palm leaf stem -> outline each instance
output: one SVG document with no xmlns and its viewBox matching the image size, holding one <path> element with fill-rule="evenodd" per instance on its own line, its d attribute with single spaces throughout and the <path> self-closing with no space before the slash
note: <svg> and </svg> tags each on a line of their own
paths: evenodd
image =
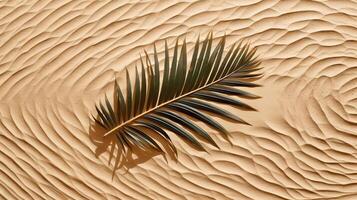
<svg viewBox="0 0 357 200">
<path fill-rule="evenodd" d="M 186 97 L 196 92 L 211 86 L 225 79 L 233 74 L 241 68 L 238 68 L 238 69 L 223 77 L 222 77 L 219 79 L 208 84 L 198 88 L 180 96 L 168 101 L 163 103 L 144 112 L 140 114 L 121 124 L 115 127 L 104 135 L 105 136 L 107 136 L 113 134 L 114 132 L 118 130 L 122 127 L 131 123 L 132 122 L 145 115 L 161 108 L 173 102 L 177 101 L 182 98 Z"/>
</svg>

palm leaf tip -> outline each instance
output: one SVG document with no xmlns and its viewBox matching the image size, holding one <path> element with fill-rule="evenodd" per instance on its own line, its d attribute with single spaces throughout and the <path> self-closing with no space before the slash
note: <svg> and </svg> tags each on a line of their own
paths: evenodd
<svg viewBox="0 0 357 200">
<path fill-rule="evenodd" d="M 207 114 L 211 114 L 243 124 L 249 124 L 234 114 L 219 107 L 217 103 L 233 106 L 240 109 L 254 111 L 254 108 L 234 97 L 239 97 L 249 99 L 260 98 L 242 89 L 246 87 L 259 87 L 248 80 L 261 78 L 261 74 L 257 73 L 259 61 L 255 56 L 256 48 L 252 49 L 242 42 L 232 45 L 225 54 L 225 35 L 214 47 L 212 34 L 208 34 L 201 44 L 197 38 L 189 64 L 188 58 L 186 39 L 180 47 L 177 39 L 171 57 L 167 43 L 165 40 L 163 73 L 160 75 L 160 66 L 158 53 L 154 44 L 153 60 L 145 50 L 145 59 L 140 56 L 140 75 L 137 65 L 135 69 L 135 77 L 132 84 L 129 73 L 126 69 L 127 83 L 126 95 L 124 95 L 117 81 L 114 82 L 113 103 L 105 96 L 105 101 L 95 106 L 97 117 L 93 120 L 105 130 L 103 138 L 115 135 L 112 144 L 117 146 L 118 151 L 114 168 L 118 166 L 119 158 L 134 146 L 163 153 L 165 153 L 155 139 L 151 138 L 147 131 L 157 135 L 169 144 L 176 158 L 177 152 L 167 131 L 172 132 L 190 144 L 198 150 L 205 150 L 200 142 L 196 139 L 197 135 L 213 146 L 219 147 L 207 132 L 192 120 L 192 118 L 204 123 L 220 133 L 228 140 L 229 132 L 217 121 Z"/>
</svg>

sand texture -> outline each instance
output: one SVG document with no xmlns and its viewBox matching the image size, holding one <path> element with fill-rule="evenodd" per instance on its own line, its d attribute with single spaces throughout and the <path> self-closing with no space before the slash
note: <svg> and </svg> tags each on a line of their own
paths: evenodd
<svg viewBox="0 0 357 200">
<path fill-rule="evenodd" d="M 76 199 L 118 199 L 189 200 L 206 199 L 235 200 L 246 199 L 353 200 L 357 199 L 357 2 L 345 0 L 298 1 L 294 0 L 258 0 L 240 1 L 236 0 L 168 1 L 84 1 L 80 0 L 34 1 L 20 1 L 0 1 L 0 199 Z M 198 36 L 205 37 L 211 30 L 216 38 L 227 34 L 227 48 L 241 38 L 257 47 L 262 61 L 264 77 L 256 82 L 264 86 L 246 90 L 263 98 L 243 101 L 256 108 L 259 112 L 250 112 L 229 108 L 253 126 L 248 126 L 217 119 L 230 131 L 233 146 L 212 130 L 208 129 L 221 150 L 205 144 L 208 153 L 196 151 L 177 137 L 171 137 L 178 149 L 178 162 L 170 159 L 166 162 L 162 155 L 134 161 L 128 164 L 128 170 L 119 170 L 112 181 L 112 167 L 107 165 L 109 155 L 108 151 L 100 152 L 89 136 L 89 130 L 91 126 L 90 113 L 94 113 L 94 104 L 103 99 L 105 94 L 111 92 L 115 75 L 123 82 L 126 65 L 130 71 L 145 48 L 149 53 L 153 52 L 152 44 L 156 40 L 158 52 L 163 53 L 165 38 L 172 49 L 177 37 L 187 40 L 190 53 L 194 42 Z"/>
</svg>

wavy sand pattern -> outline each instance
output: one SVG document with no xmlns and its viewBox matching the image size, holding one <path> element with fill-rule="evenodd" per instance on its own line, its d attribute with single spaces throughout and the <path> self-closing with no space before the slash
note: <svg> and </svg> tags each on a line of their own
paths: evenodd
<svg viewBox="0 0 357 200">
<path fill-rule="evenodd" d="M 263 0 L 247 1 L 195 1 L 191 0 L 181 1 L 50 1 L 39 0 L 35 1 L 0 1 L 0 199 L 198 199 L 357 199 L 357 2 L 344 0 L 304 1 Z M 93 111 L 93 106 L 105 93 L 110 91 L 115 74 L 120 77 L 125 66 L 132 66 L 144 49 L 151 50 L 153 41 L 158 41 L 158 50 L 162 52 L 164 39 L 168 39 L 171 49 L 176 36 L 186 37 L 192 51 L 192 44 L 199 34 L 205 35 L 212 30 L 215 36 L 228 35 L 228 46 L 241 37 L 257 46 L 263 62 L 265 77 L 258 82 L 265 87 L 248 90 L 264 98 L 245 101 L 260 111 L 256 112 L 234 111 L 251 124 L 251 127 L 222 121 L 232 133 L 233 146 L 211 131 L 221 150 L 206 145 L 209 153 L 197 152 L 177 138 L 173 138 L 179 150 L 179 162 L 167 161 L 160 155 L 132 167 L 129 171 L 119 171 L 111 181 L 111 168 L 107 166 L 108 152 L 95 156 L 96 147 L 87 135 L 90 124 L 89 113 Z"/>
</svg>

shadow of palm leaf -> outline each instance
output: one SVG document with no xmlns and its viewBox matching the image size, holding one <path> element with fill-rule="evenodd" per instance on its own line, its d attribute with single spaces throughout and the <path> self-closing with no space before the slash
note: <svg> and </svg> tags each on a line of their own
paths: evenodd
<svg viewBox="0 0 357 200">
<path fill-rule="evenodd" d="M 158 141 L 167 154 L 163 154 L 162 152 L 154 151 L 151 149 L 142 149 L 135 145 L 130 146 L 128 151 L 121 150 L 116 146 L 118 141 L 116 140 L 114 135 L 107 137 L 103 137 L 106 132 L 106 130 L 102 127 L 96 123 L 92 123 L 89 131 L 89 135 L 92 142 L 96 145 L 96 149 L 95 153 L 96 157 L 98 157 L 109 149 L 110 149 L 109 153 L 108 166 L 112 163 L 114 157 L 118 157 L 117 160 L 118 163 L 111 167 L 116 167 L 114 171 L 120 168 L 129 169 L 147 161 L 153 157 L 160 155 L 164 156 L 165 160 L 167 160 L 166 156 L 169 155 L 170 159 L 177 160 L 176 152 L 168 145 L 166 141 L 154 134 L 149 130 L 145 133 L 156 141 Z"/>
</svg>

